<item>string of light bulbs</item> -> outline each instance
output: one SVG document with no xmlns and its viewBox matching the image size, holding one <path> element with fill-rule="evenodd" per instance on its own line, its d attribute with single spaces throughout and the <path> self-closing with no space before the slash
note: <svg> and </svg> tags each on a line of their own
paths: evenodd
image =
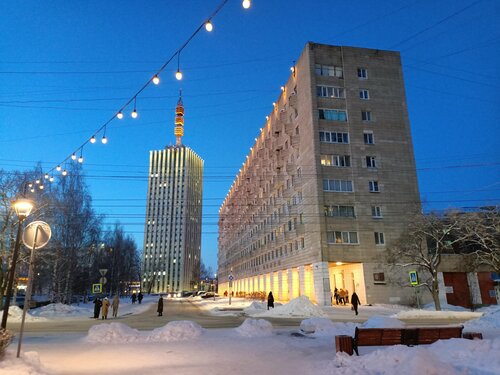
<svg viewBox="0 0 500 375">
<path fill-rule="evenodd" d="M 152 83 L 156 86 L 160 84 L 160 75 L 173 60 L 177 57 L 177 70 L 175 73 L 175 78 L 180 81 L 184 78 L 180 66 L 180 54 L 188 45 L 195 36 L 203 29 L 209 32 L 213 31 L 214 27 L 212 20 L 230 0 L 223 0 L 210 15 L 171 56 L 161 66 L 153 75 L 153 76 L 144 83 L 135 94 L 131 97 L 106 121 L 84 142 L 72 153 L 55 166 L 44 173 L 42 171 L 42 177 L 30 182 L 26 185 L 33 194 L 36 185 L 40 191 L 45 188 L 44 181 L 53 182 L 54 178 L 53 171 L 59 172 L 63 177 L 68 175 L 68 170 L 64 167 L 70 160 L 80 163 L 84 163 L 83 150 L 86 145 L 97 143 L 97 136 L 102 133 L 101 144 L 107 144 L 108 140 L 106 136 L 107 127 L 116 119 L 121 120 L 125 117 L 124 112 L 133 102 L 133 109 L 130 115 L 133 119 L 137 119 L 139 115 L 137 108 L 137 97 Z M 242 0 L 242 6 L 245 10 L 251 7 L 251 0 Z"/>
</svg>

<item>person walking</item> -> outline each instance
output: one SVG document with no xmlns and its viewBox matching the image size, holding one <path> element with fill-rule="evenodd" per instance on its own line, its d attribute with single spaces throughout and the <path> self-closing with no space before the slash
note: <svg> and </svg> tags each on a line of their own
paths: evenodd
<svg viewBox="0 0 500 375">
<path fill-rule="evenodd" d="M 118 294 L 115 294 L 115 295 L 112 302 L 112 314 L 113 318 L 115 318 L 117 317 L 118 309 L 120 301 Z"/>
<path fill-rule="evenodd" d="M 107 319 L 107 317 L 109 310 L 110 303 L 107 297 L 106 296 L 102 302 L 102 320 Z"/>
<path fill-rule="evenodd" d="M 337 306 L 339 303 L 339 292 L 337 288 L 335 288 L 334 291 L 334 296 L 336 303 Z"/>
<path fill-rule="evenodd" d="M 102 304 L 101 299 L 100 301 L 99 297 L 96 297 L 93 303 L 94 303 L 94 319 L 98 319 L 99 317 L 100 311 Z"/>
<path fill-rule="evenodd" d="M 354 312 L 355 310 L 355 315 L 358 315 L 358 305 L 360 305 L 361 304 L 359 299 L 356 293 L 357 292 L 353 292 L 353 293 L 351 297 L 351 302 Z"/>
<path fill-rule="evenodd" d="M 347 289 L 343 292 L 345 293 L 344 298 L 344 302 L 348 304 L 349 302 L 349 293 Z"/>
<path fill-rule="evenodd" d="M 161 294 L 158 301 L 157 312 L 158 312 L 158 316 L 162 316 L 163 310 L 163 298 Z"/>
<path fill-rule="evenodd" d="M 137 297 L 138 302 L 140 305 L 143 299 L 143 295 L 141 291 L 140 291 Z"/>
<path fill-rule="evenodd" d="M 272 292 L 273 291 L 270 291 L 268 296 L 267 303 L 267 309 L 268 311 L 271 306 L 274 310 L 274 298 Z"/>
<path fill-rule="evenodd" d="M 137 296 L 134 292 L 131 297 L 132 304 L 135 304 L 137 297 Z"/>
</svg>

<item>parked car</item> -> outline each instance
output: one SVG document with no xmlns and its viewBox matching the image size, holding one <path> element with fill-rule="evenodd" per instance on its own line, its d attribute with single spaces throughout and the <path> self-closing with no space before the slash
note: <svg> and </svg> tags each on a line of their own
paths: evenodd
<svg viewBox="0 0 500 375">
<path fill-rule="evenodd" d="M 207 292 L 202 295 L 201 294 L 201 298 L 205 298 L 203 299 L 210 298 L 214 298 L 214 292 Z M 215 297 L 219 297 L 220 296 L 216 293 L 215 292 Z"/>
</svg>

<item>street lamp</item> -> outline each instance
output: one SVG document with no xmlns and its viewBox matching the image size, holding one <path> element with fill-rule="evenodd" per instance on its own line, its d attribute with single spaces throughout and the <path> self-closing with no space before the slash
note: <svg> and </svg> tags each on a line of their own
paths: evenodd
<svg viewBox="0 0 500 375">
<path fill-rule="evenodd" d="M 15 211 L 18 218 L 18 228 L 14 250 L 10 269 L 9 273 L 9 277 L 7 287 L 6 299 L 4 307 L 1 325 L 1 328 L 6 329 L 9 308 L 10 306 L 10 301 L 12 297 L 12 289 L 14 281 L 16 265 L 19 253 L 21 237 L 22 233 L 22 224 L 25 219 L 29 216 L 35 204 L 30 200 L 22 198 L 14 201 L 12 205 Z"/>
</svg>

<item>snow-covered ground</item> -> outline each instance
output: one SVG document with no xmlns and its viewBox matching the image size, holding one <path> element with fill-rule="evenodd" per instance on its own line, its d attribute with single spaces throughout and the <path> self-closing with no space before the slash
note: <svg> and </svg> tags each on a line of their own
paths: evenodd
<svg viewBox="0 0 500 375">
<path fill-rule="evenodd" d="M 186 375 L 205 374 L 209 375 L 222 374 L 252 375 L 257 374 L 295 374 L 414 375 L 485 375 L 500 374 L 500 334 L 481 340 L 450 339 L 440 341 L 428 346 L 409 347 L 403 346 L 375 347 L 361 347 L 359 357 L 335 353 L 334 336 L 341 334 L 353 334 L 356 323 L 334 323 L 326 318 L 310 318 L 302 321 L 301 328 L 275 329 L 265 320 L 248 318 L 240 327 L 231 329 L 203 329 L 195 323 L 186 321 L 173 322 L 151 331 L 138 331 L 120 323 L 100 324 L 93 327 L 85 335 L 59 336 L 27 339 L 21 359 L 15 359 L 15 344 L 9 347 L 5 360 L 0 363 L 0 375 L 70 374 L 81 375 L 101 373 L 112 375 L 174 373 Z M 500 306 L 485 309 L 483 316 L 466 324 L 473 329 L 481 328 L 481 332 L 499 330 Z M 393 325 L 401 324 L 395 318 L 375 316 L 363 326 Z"/>
</svg>

